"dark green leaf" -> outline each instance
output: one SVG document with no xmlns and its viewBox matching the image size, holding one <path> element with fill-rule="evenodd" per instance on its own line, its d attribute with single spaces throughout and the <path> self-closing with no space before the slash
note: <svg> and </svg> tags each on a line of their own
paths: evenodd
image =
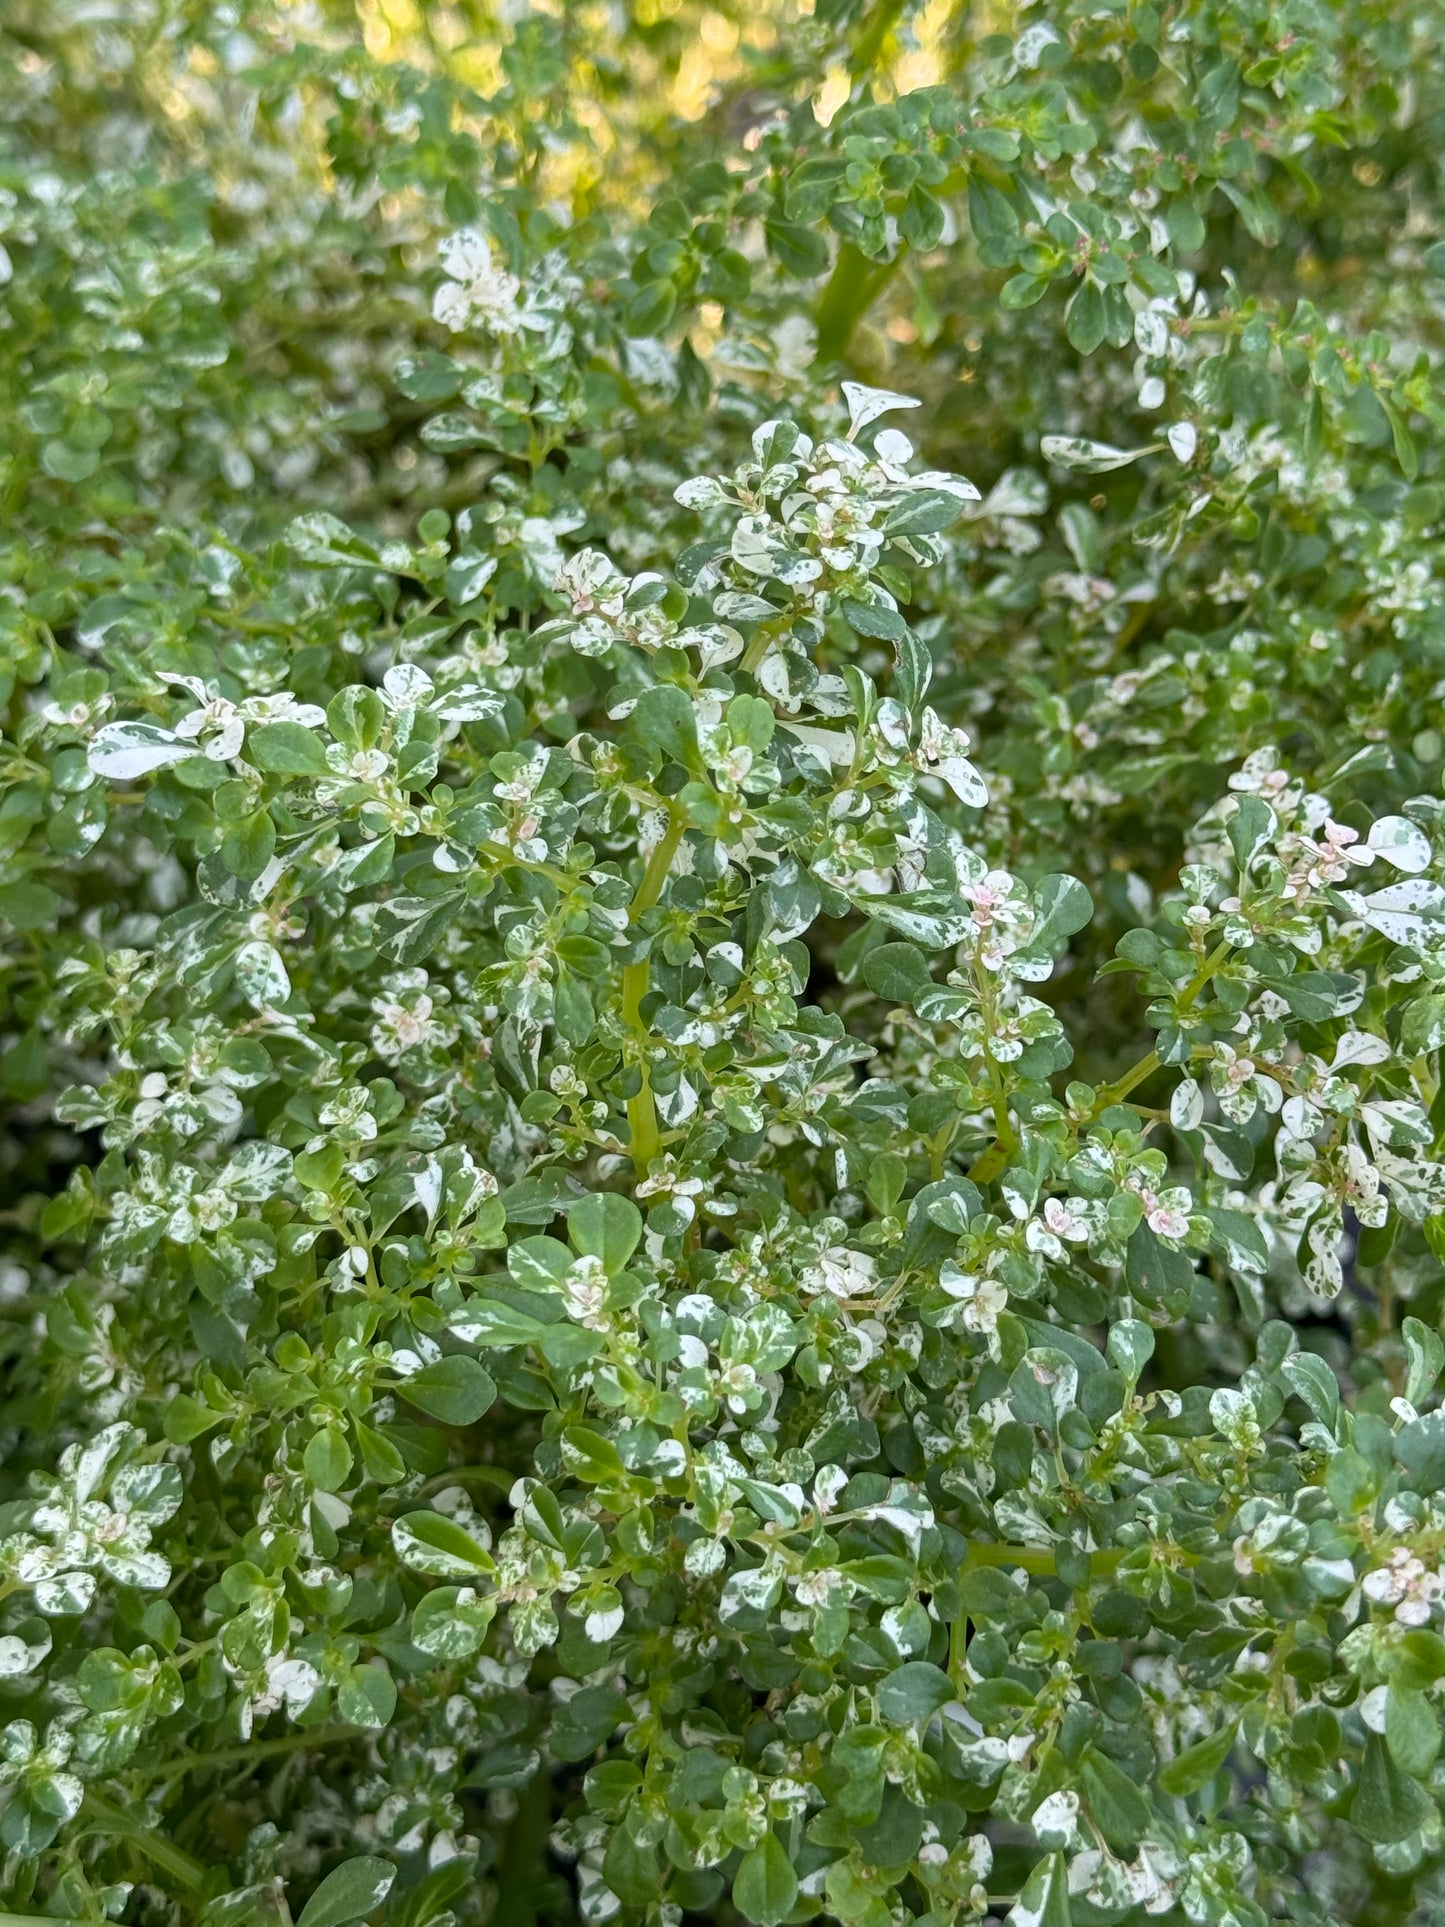
<svg viewBox="0 0 1445 1927">
<path fill-rule="evenodd" d="M 792 1909 L 798 1895 L 798 1882 L 791 1859 L 771 1829 L 761 1841 L 744 1855 L 734 1880 L 732 1899 L 745 1920 L 758 1923 L 758 1927 L 778 1927 Z"/>
<path fill-rule="evenodd" d="M 466 1426 L 472 1424 L 492 1405 L 496 1396 L 496 1385 L 489 1373 L 474 1359 L 464 1354 L 452 1354 L 434 1362 L 404 1381 L 401 1392 L 408 1401 L 449 1426 Z"/>
<path fill-rule="evenodd" d="M 359 1856 L 345 1861 L 328 1875 L 313 1892 L 301 1912 L 295 1927 L 343 1927 L 368 1915 L 387 1897 L 397 1871 L 391 1862 L 372 1856 Z"/>
</svg>

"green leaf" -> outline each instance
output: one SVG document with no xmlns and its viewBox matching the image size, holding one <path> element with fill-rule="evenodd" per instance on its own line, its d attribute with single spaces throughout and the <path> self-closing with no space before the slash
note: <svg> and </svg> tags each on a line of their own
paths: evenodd
<svg viewBox="0 0 1445 1927">
<path fill-rule="evenodd" d="M 1181 197 L 1176 197 L 1169 204 L 1164 217 L 1173 249 L 1179 253 L 1194 253 L 1203 246 L 1207 231 L 1203 217 L 1193 204 Z"/>
<path fill-rule="evenodd" d="M 623 325 L 629 336 L 640 337 L 656 335 L 666 328 L 677 307 L 677 290 L 670 280 L 659 280 L 646 285 L 634 295 L 623 311 Z"/>
<path fill-rule="evenodd" d="M 224 1421 L 230 1414 L 225 1410 L 213 1410 L 189 1394 L 181 1393 L 168 1400 L 165 1406 L 163 1424 L 166 1437 L 174 1444 L 187 1444 Z"/>
<path fill-rule="evenodd" d="M 572 1207 L 567 1216 L 568 1235 L 573 1247 L 580 1254 L 599 1258 L 609 1275 L 615 1275 L 623 1270 L 641 1240 L 643 1228 L 641 1213 L 631 1200 L 616 1193 L 602 1193 L 587 1197 Z"/>
<path fill-rule="evenodd" d="M 637 1839 L 629 1824 L 625 1821 L 611 1833 L 603 1858 L 602 1871 L 604 1880 L 621 1901 L 630 1906 L 644 1908 L 654 1901 L 662 1890 L 663 1873 L 656 1848 Z"/>
<path fill-rule="evenodd" d="M 750 748 L 755 754 L 761 754 L 767 750 L 775 735 L 776 719 L 771 703 L 763 698 L 740 694 L 732 698 L 727 707 L 725 719 L 733 742 Z"/>
<path fill-rule="evenodd" d="M 260 876 L 271 860 L 276 845 L 276 829 L 269 812 L 262 808 L 227 826 L 221 841 L 220 852 L 223 863 L 232 874 L 248 882 Z"/>
<path fill-rule="evenodd" d="M 329 1145 L 319 1150 L 302 1152 L 297 1156 L 293 1167 L 297 1181 L 308 1189 L 323 1193 L 331 1193 L 340 1182 L 345 1162 L 344 1154 L 338 1145 Z"/>
<path fill-rule="evenodd" d="M 920 994 L 935 986 L 923 955 L 909 943 L 885 943 L 867 952 L 862 962 L 862 974 L 867 985 L 878 995 L 898 1004 L 912 1005 Z"/>
<path fill-rule="evenodd" d="M 392 377 L 401 393 L 411 400 L 427 403 L 435 403 L 449 400 L 456 394 L 462 369 L 449 357 L 427 349 L 404 358 L 396 364 Z"/>
<path fill-rule="evenodd" d="M 246 738 L 247 754 L 258 769 L 271 773 L 321 777 L 331 774 L 325 757 L 324 745 L 315 731 L 297 722 L 278 721 L 251 725 Z"/>
<path fill-rule="evenodd" d="M 1004 283 L 999 295 L 1000 305 L 1005 311 L 1019 311 L 1035 305 L 1048 291 L 1051 284 L 1049 278 L 1020 272 Z"/>
<path fill-rule="evenodd" d="M 909 193 L 899 220 L 900 233 L 910 246 L 920 251 L 926 251 L 935 247 L 943 233 L 945 225 L 945 211 L 941 204 L 916 183 Z"/>
<path fill-rule="evenodd" d="M 733 1902 L 746 1920 L 758 1923 L 758 1927 L 778 1927 L 791 1911 L 798 1896 L 798 1880 L 791 1860 L 775 1834 L 770 1830 L 743 1857 L 733 1882 Z"/>
<path fill-rule="evenodd" d="M 285 540 L 304 561 L 322 566 L 375 565 L 377 558 L 376 548 L 335 516 L 326 512 L 316 512 L 296 518 L 285 531 Z"/>
<path fill-rule="evenodd" d="M 344 1432 L 337 1425 L 328 1425 L 315 1433 L 308 1442 L 303 1455 L 305 1470 L 312 1483 L 322 1492 L 336 1492 L 344 1486 L 352 1466 L 352 1453 Z"/>
<path fill-rule="evenodd" d="M 1333 1433 L 1340 1408 L 1339 1387 L 1334 1374 L 1324 1359 L 1313 1353 L 1301 1351 L 1286 1356 L 1280 1367 L 1281 1374 L 1309 1408 L 1313 1417 Z"/>
<path fill-rule="evenodd" d="M 1164 1244 L 1146 1223 L 1140 1223 L 1130 1236 L 1126 1248 L 1125 1277 L 1128 1288 L 1148 1304 L 1179 1316 L 1187 1306 L 1194 1290 L 1195 1272 L 1193 1261 L 1185 1251 Z"/>
<path fill-rule="evenodd" d="M 1009 1927 L 1073 1927 L 1068 1890 L 1066 1864 L 1063 1854 L 1056 1852 L 1045 1856 L 1034 1867 L 1008 1914 Z"/>
<path fill-rule="evenodd" d="M 1087 887 L 1075 877 L 1065 874 L 1049 874 L 1040 880 L 1033 893 L 1039 917 L 1031 941 L 1036 944 L 1049 944 L 1076 933 L 1088 925 L 1094 915 L 1094 901 Z"/>
<path fill-rule="evenodd" d="M 1405 1395 L 1408 1402 L 1418 1407 L 1435 1387 L 1445 1363 L 1445 1343 L 1440 1334 L 1415 1316 L 1405 1316 L 1401 1329 L 1409 1363 Z"/>
<path fill-rule="evenodd" d="M 1402 410 L 1383 395 L 1377 395 L 1389 422 L 1395 455 L 1402 473 L 1408 481 L 1415 481 L 1419 471 L 1419 457 L 1417 447 Z"/>
<path fill-rule="evenodd" d="M 1445 1412 L 1437 1411 L 1408 1422 L 1397 1435 L 1394 1442 L 1395 1456 L 1405 1473 L 1407 1486 L 1418 1492 L 1433 1496 L 1445 1489 Z"/>
<path fill-rule="evenodd" d="M 882 1215 L 887 1216 L 893 1213 L 902 1197 L 908 1178 L 907 1160 L 897 1153 L 884 1152 L 874 1159 L 869 1168 L 865 1188 L 870 1201 Z"/>
<path fill-rule="evenodd" d="M 389 1861 L 373 1856 L 360 1856 L 345 1861 L 328 1875 L 312 1893 L 296 1922 L 296 1927 L 342 1927 L 365 1918 L 387 1897 L 395 1878 L 396 1868 Z"/>
<path fill-rule="evenodd" d="M 1137 1783 L 1111 1757 L 1091 1747 L 1080 1768 L 1080 1789 L 1091 1816 L 1111 1848 L 1118 1852 L 1129 1854 L 1150 1831 L 1152 1818 L 1149 1802 Z"/>
<path fill-rule="evenodd" d="M 661 684 L 645 690 L 638 699 L 630 723 L 631 733 L 642 743 L 658 752 L 665 760 L 691 770 L 699 766 L 696 714 L 691 700 L 682 689 L 672 684 Z"/>
<path fill-rule="evenodd" d="M 458 892 L 447 892 L 439 896 L 394 898 L 379 906 L 376 922 L 377 935 L 383 952 L 390 960 L 405 966 L 416 965 L 430 955 L 455 920 L 461 899 Z"/>
<path fill-rule="evenodd" d="M 46 473 L 54 478 L 71 483 L 80 483 L 94 475 L 99 465 L 99 457 L 95 450 L 76 448 L 66 441 L 55 440 L 45 443 L 41 453 L 41 462 Z"/>
<path fill-rule="evenodd" d="M 1418 1779 L 1425 1779 L 1439 1752 L 1441 1743 L 1440 1717 L 1432 1703 L 1420 1689 L 1392 1682 L 1387 1687 L 1385 1705 L 1385 1738 L 1392 1761 L 1402 1772 Z"/>
<path fill-rule="evenodd" d="M 47 886 L 31 881 L 19 881 L 0 887 L 0 917 L 18 930 L 36 930 L 54 927 L 65 904 L 64 898 Z"/>
<path fill-rule="evenodd" d="M 468 1578 L 492 1572 L 494 1564 L 490 1554 L 457 1522 L 438 1513 L 419 1511 L 394 1520 L 391 1536 L 398 1555 L 411 1569 L 444 1578 Z"/>
<path fill-rule="evenodd" d="M 586 1759 L 608 1740 L 617 1727 L 633 1718 L 632 1707 L 626 1697 L 614 1687 L 605 1684 L 585 1687 L 560 1704 L 553 1720 L 547 1743 L 555 1758 L 572 1764 Z"/>
<path fill-rule="evenodd" d="M 883 532 L 893 537 L 938 533 L 952 526 L 963 512 L 966 503 L 952 491 L 923 489 L 914 491 L 889 511 L 883 522 Z M 850 604 L 845 598 L 844 611 L 851 625 L 865 634 L 871 634 L 853 614 L 852 609 L 863 605 Z M 863 621 L 874 620 L 887 613 L 870 607 Z"/>
<path fill-rule="evenodd" d="M 801 279 L 809 279 L 824 272 L 828 264 L 828 249 L 825 237 L 814 229 L 795 222 L 768 220 L 764 226 L 765 238 L 769 249 L 785 271 Z"/>
<path fill-rule="evenodd" d="M 375 1483 L 382 1485 L 397 1484 L 407 1476 L 405 1460 L 395 1446 L 384 1434 L 357 1420 L 353 1420 L 363 1466 L 367 1476 Z"/>
<path fill-rule="evenodd" d="M 1131 1386 L 1136 1385 L 1155 1348 L 1155 1338 L 1152 1329 L 1143 1321 L 1132 1319 L 1122 1319 L 1111 1325 L 1107 1340 L 1107 1350 L 1109 1358 Z"/>
<path fill-rule="evenodd" d="M 897 610 L 882 604 L 865 603 L 846 596 L 840 602 L 841 611 L 848 623 L 857 633 L 870 638 L 899 641 L 908 633 L 906 623 Z"/>
<path fill-rule="evenodd" d="M 1350 1819 L 1366 1840 L 1376 1845 L 1389 1845 L 1402 1840 L 1421 1828 L 1438 1812 L 1434 1801 L 1419 1783 L 1397 1765 L 1384 1739 L 1371 1731 L 1366 1738 L 1364 1755 L 1350 1810 Z"/>
<path fill-rule="evenodd" d="M 448 1425 L 461 1427 L 471 1425 L 488 1410 L 496 1398 L 496 1384 L 488 1372 L 473 1358 L 464 1354 L 452 1354 L 430 1364 L 405 1380 L 401 1388 L 402 1394 L 409 1402 Z"/>
<path fill-rule="evenodd" d="M 1065 331 L 1067 340 L 1081 355 L 1091 355 L 1103 342 L 1107 328 L 1107 316 L 1102 289 L 1094 281 L 1086 279 L 1071 298 L 1065 312 Z"/>
<path fill-rule="evenodd" d="M 1158 1780 L 1159 1788 L 1170 1796 L 1185 1797 L 1200 1790 L 1221 1770 L 1233 1749 L 1238 1723 L 1230 1722 L 1205 1738 L 1195 1742 L 1182 1750 L 1159 1771 Z"/>
<path fill-rule="evenodd" d="M 1313 1023 L 1323 1022 L 1333 1017 L 1347 1014 L 1359 1006 L 1361 989 L 1357 980 L 1345 974 L 1307 971 L 1270 982 L 1270 987 L 1280 995 L 1297 1018 Z"/>
<path fill-rule="evenodd" d="M 353 1725 L 379 1731 L 389 1725 L 395 1713 L 398 1697 L 396 1684 L 382 1664 L 368 1664 L 352 1667 L 337 1688 L 337 1709 L 342 1719 Z"/>
<path fill-rule="evenodd" d="M 880 1716 L 892 1725 L 909 1725 L 928 1720 L 939 1707 L 957 1696 L 947 1674 L 934 1664 L 921 1661 L 910 1661 L 900 1666 L 884 1678 L 876 1690 Z"/>
<path fill-rule="evenodd" d="M 1268 1268 L 1268 1247 L 1263 1234 L 1255 1220 L 1243 1212 L 1220 1207 L 1210 1207 L 1211 1247 L 1231 1268 L 1250 1274 L 1263 1274 Z"/>
<path fill-rule="evenodd" d="M 1378 1494 L 1380 1482 L 1369 1461 L 1352 1448 L 1346 1447 L 1333 1454 L 1326 1468 L 1325 1487 L 1331 1502 L 1345 1519 L 1355 1517 Z"/>
<path fill-rule="evenodd" d="M 1405 1006 L 1401 1024 L 1401 1042 L 1411 1055 L 1419 1055 L 1445 1047 L 1445 994 L 1432 994 L 1414 999 Z"/>
</svg>

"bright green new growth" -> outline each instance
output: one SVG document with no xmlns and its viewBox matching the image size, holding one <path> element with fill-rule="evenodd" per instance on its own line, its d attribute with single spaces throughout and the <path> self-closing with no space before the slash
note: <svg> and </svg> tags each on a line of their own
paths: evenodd
<svg viewBox="0 0 1445 1927">
<path fill-rule="evenodd" d="M 8 1109 L 0 1296 L 0 1889 L 11 1917 L 141 1927 L 499 1927 L 830 1919 L 851 1927 L 1426 1927 L 1445 1911 L 1445 1090 L 1445 454 L 1437 351 L 1445 270 L 1445 9 L 1317 1 L 973 7 L 877 0 L 718 0 L 716 6 L 22 5 L 0 24 L 0 663 L 9 714 L 0 753 L 0 1092 Z"/>
</svg>

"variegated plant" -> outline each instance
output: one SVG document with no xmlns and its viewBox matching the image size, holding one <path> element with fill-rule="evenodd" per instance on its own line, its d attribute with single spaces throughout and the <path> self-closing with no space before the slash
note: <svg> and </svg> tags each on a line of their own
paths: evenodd
<svg viewBox="0 0 1445 1927">
<path fill-rule="evenodd" d="M 29 6 L 0 21 L 0 675 L 0 1090 L 8 1107 L 0 1294 L 0 1842 L 8 1916 L 97 1927 L 490 1927 L 836 1920 L 848 1927 L 1425 1927 L 1445 1910 L 1445 1093 L 1445 651 L 1439 377 L 1445 10 L 1309 1 L 993 7 L 866 0 L 615 6 Z"/>
</svg>

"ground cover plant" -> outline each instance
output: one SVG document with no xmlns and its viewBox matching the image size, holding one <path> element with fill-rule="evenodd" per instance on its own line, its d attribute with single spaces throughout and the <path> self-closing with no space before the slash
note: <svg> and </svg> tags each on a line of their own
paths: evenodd
<svg viewBox="0 0 1445 1927">
<path fill-rule="evenodd" d="M 1445 1912 L 1445 1339 L 1445 458 L 1445 13 L 1436 0 L 638 1 L 13 1 L 0 19 L 0 1171 L 0 1886 L 10 1918 L 152 1927 L 469 1927 L 702 1921 L 948 1927 L 1424 1927 Z"/>
</svg>

